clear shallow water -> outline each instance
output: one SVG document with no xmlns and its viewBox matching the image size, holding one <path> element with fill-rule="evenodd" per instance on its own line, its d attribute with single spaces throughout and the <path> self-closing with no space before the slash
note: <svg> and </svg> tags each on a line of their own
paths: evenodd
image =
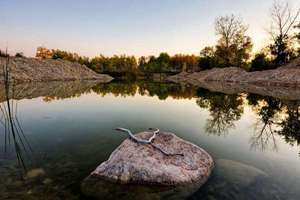
<svg viewBox="0 0 300 200">
<path fill-rule="evenodd" d="M 33 178 L 28 178 L 17 163 L 14 146 L 10 145 L 9 151 L 4 152 L 5 140 L 4 127 L 0 126 L 0 139 L 1 143 L 0 166 L 1 176 L 0 199 L 89 199 L 80 192 L 81 181 L 102 162 L 108 159 L 110 153 L 127 137 L 113 130 L 116 127 L 127 127 L 137 132 L 145 130 L 150 127 L 158 127 L 162 130 L 174 132 L 180 137 L 196 144 L 208 151 L 216 161 L 217 165 L 212 176 L 206 185 L 189 195 L 188 199 L 300 199 L 299 187 L 300 183 L 300 149 L 298 145 L 300 140 L 300 100 L 283 100 L 252 94 L 227 94 L 212 92 L 204 89 L 163 83 L 142 83 L 134 84 L 113 82 L 108 84 L 82 83 L 69 82 L 67 83 L 50 83 L 43 86 L 39 85 L 17 86 L 15 111 L 24 133 L 33 151 L 31 152 L 25 143 L 28 152 L 22 153 L 27 171 L 38 168 L 42 171 L 41 175 Z"/>
</svg>

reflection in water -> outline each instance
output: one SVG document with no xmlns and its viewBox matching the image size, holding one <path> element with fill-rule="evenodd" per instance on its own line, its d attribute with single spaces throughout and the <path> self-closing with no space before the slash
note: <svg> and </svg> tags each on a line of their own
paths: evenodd
<svg viewBox="0 0 300 200">
<path fill-rule="evenodd" d="M 254 94 L 247 94 L 245 99 L 243 94 L 227 94 L 219 92 L 212 92 L 208 90 L 191 86 L 187 86 L 171 83 L 139 82 L 124 82 L 98 83 L 94 81 L 72 81 L 70 82 L 57 82 L 28 84 L 16 85 L 14 95 L 9 94 L 13 99 L 34 98 L 42 96 L 44 101 L 47 102 L 68 98 L 79 97 L 83 94 L 94 92 L 99 95 L 104 96 L 111 94 L 122 97 L 139 95 L 152 97 L 157 96 L 160 100 L 164 100 L 170 97 L 174 99 L 191 99 L 195 98 L 198 106 L 209 111 L 210 117 L 206 122 L 206 133 L 216 135 L 226 135 L 230 129 L 234 128 L 237 121 L 241 119 L 246 105 L 251 107 L 258 117 L 257 121 L 253 125 L 253 134 L 250 140 L 250 148 L 262 151 L 269 149 L 277 151 L 276 135 L 281 135 L 291 145 L 300 144 L 300 121 L 299 117 L 300 101 L 294 100 L 281 100 L 271 97 Z M 0 94 L 1 101 L 6 100 L 3 90 Z M 17 121 L 15 124 L 18 125 Z"/>
<path fill-rule="evenodd" d="M 217 159 L 229 159 L 224 163 L 230 173 L 226 175 L 222 170 L 213 175 L 209 182 L 190 199 L 237 199 L 261 199 L 274 199 L 268 196 L 272 192 L 266 185 L 271 188 L 278 183 L 271 178 L 291 177 L 297 177 L 289 182 L 278 181 L 283 185 L 274 189 L 274 193 L 280 199 L 284 199 L 287 189 L 282 187 L 286 182 L 293 183 L 298 177 L 296 172 L 291 176 L 279 172 L 293 169 L 288 167 L 282 167 L 277 172 L 274 166 L 279 163 L 285 163 L 286 155 L 281 150 L 291 152 L 284 141 L 292 145 L 299 145 L 300 138 L 299 129 L 300 121 L 299 117 L 300 101 L 294 100 L 280 100 L 275 98 L 245 93 L 240 94 L 215 92 L 190 86 L 168 83 L 138 82 L 132 83 L 116 82 L 101 84 L 91 81 L 86 82 L 74 81 L 70 82 L 32 83 L 14 86 L 12 91 L 8 96 L 13 99 L 36 98 L 32 100 L 18 102 L 22 105 L 19 113 L 26 116 L 23 120 L 24 130 L 31 133 L 29 139 L 38 141 L 35 145 L 35 152 L 42 152 L 47 155 L 35 158 L 42 164 L 44 171 L 43 176 L 27 180 L 23 185 L 16 187 L 16 183 L 12 182 L 0 188 L 0 200 L 3 191 L 10 194 L 15 193 L 17 197 L 22 197 L 30 191 L 37 195 L 33 199 L 37 199 L 61 197 L 65 199 L 80 199 L 80 183 L 98 164 L 105 160 L 124 138 L 120 138 L 109 131 L 118 124 L 134 124 L 133 129 L 139 129 L 152 123 L 156 123 L 168 130 L 176 130 L 180 136 L 206 148 Z M 26 142 L 26 138 L 22 136 L 21 126 L 17 127 L 17 101 L 9 99 L 10 109 L 13 110 L 12 119 L 13 123 L 20 134 L 15 134 L 23 157 L 25 152 L 19 136 L 30 154 L 30 150 Z M 0 100 L 2 108 L 8 109 L 5 92 L 0 89 Z M 0 114 L 3 127 L 11 121 L 4 110 Z M 12 172 L 3 167 L 1 172 L 6 172 L 1 176 L 11 178 Z M 275 157 L 276 162 L 270 159 L 267 154 L 272 150 L 279 152 L 270 154 Z M 263 174 L 262 170 L 271 176 L 256 178 L 256 174 Z M 32 117 L 27 113 L 33 106 L 38 110 L 33 112 Z M 295 167 L 299 166 L 292 154 L 288 160 L 296 163 Z M 236 178 L 240 181 L 244 181 L 246 186 L 241 189 L 240 182 L 236 183 Z M 242 145 L 250 143 L 252 149 L 259 150 L 250 152 L 248 147 Z M 191 101 L 172 101 L 172 99 L 191 99 Z M 123 102 L 124 97 L 137 97 L 137 99 L 129 98 Z M 234 129 L 242 134 L 231 134 Z M 145 194 L 145 190 L 140 190 L 141 197 Z M 268 194 L 257 193 L 260 189 Z M 140 96 L 154 97 L 156 98 L 139 98 Z M 75 98 L 69 101 L 62 101 L 67 98 Z M 205 128 L 203 129 L 201 120 L 204 120 Z M 137 113 L 127 114 L 136 109 Z M 172 113 L 179 113 L 183 116 L 177 116 Z M 144 105 L 139 99 L 146 100 Z M 0 182 L 8 180 L 0 178 Z M 231 137 L 216 137 L 224 135 Z M 246 119 L 252 129 L 248 131 L 249 125 Z M 259 151 L 266 151 L 263 155 Z M 232 160 L 240 162 L 227 162 Z M 298 194 L 289 196 L 300 196 Z"/>
<path fill-rule="evenodd" d="M 267 149 L 277 150 L 277 146 L 275 138 L 276 134 L 282 135 L 289 144 L 293 145 L 295 144 L 300 145 L 300 136 L 299 101 L 295 100 L 290 101 L 286 100 L 282 101 L 276 98 L 263 96 L 255 94 L 247 94 L 245 102 L 242 94 L 226 94 L 219 92 L 212 92 L 208 90 L 191 86 L 187 86 L 171 83 L 137 82 L 119 82 L 103 83 L 99 84 L 94 81 L 87 81 L 83 82 L 77 81 L 69 82 L 56 82 L 46 83 L 24 84 L 15 86 L 15 92 L 13 99 L 32 98 L 42 96 L 45 102 L 49 102 L 56 100 L 74 97 L 79 97 L 83 94 L 94 92 L 102 96 L 110 94 L 123 97 L 132 96 L 137 94 L 150 97 L 157 96 L 160 100 L 164 100 L 170 97 L 174 99 L 189 99 L 196 98 L 196 102 L 200 107 L 208 110 L 210 114 L 210 118 L 206 121 L 206 131 L 208 134 L 221 135 L 226 135 L 230 129 L 235 128 L 235 122 L 241 119 L 245 105 L 249 105 L 259 118 L 254 125 L 254 133 L 250 140 L 250 144 L 252 149 L 263 151 Z M 5 100 L 2 92 L 0 99 Z"/>
<path fill-rule="evenodd" d="M 130 83 L 114 82 L 110 82 L 112 83 L 99 84 L 93 87 L 93 91 L 99 95 L 104 96 L 108 94 L 112 94 L 115 96 L 120 96 L 124 97 L 129 96 L 133 96 L 137 94 L 144 96 L 151 96 L 149 97 L 157 96 L 160 100 L 164 100 L 170 97 L 177 99 L 190 99 L 196 97 L 196 88 L 192 87 L 187 87 L 172 83 L 164 83 L 144 82 Z"/>
<path fill-rule="evenodd" d="M 228 129 L 234 128 L 234 122 L 240 119 L 243 112 L 243 100 L 241 95 L 229 95 L 221 93 L 214 92 L 214 93 L 208 91 L 204 89 L 198 89 L 198 93 L 199 97 L 197 100 L 197 104 L 202 108 L 208 109 L 210 113 L 211 118 L 207 120 L 206 130 L 208 134 L 220 135 L 228 133 Z"/>
<path fill-rule="evenodd" d="M 19 166 L 26 170 L 24 155 L 24 153 L 28 155 L 32 153 L 32 149 L 24 133 L 17 115 L 18 111 L 18 106 L 17 102 L 9 98 L 13 97 L 15 93 L 13 79 L 12 81 L 10 75 L 9 62 L 9 58 L 7 58 L 6 63 L 3 67 L 3 73 L 5 101 L 0 103 L 1 119 L 0 121 L 3 127 L 4 131 L 4 154 L 9 153 L 12 145 L 15 152 Z"/>
<path fill-rule="evenodd" d="M 136 94 L 138 86 L 134 83 L 129 82 L 125 84 L 123 84 L 119 82 L 113 82 L 111 83 L 103 84 L 99 84 L 93 87 L 92 90 L 96 93 L 102 96 L 104 96 L 108 94 L 112 94 L 115 96 L 120 96 L 124 97 L 129 96 L 133 96 Z"/>
<path fill-rule="evenodd" d="M 183 86 L 178 84 L 168 83 L 159 83 L 147 82 L 129 83 L 125 84 L 120 82 L 112 82 L 114 83 L 99 84 L 93 87 L 93 91 L 100 95 L 104 96 L 110 94 L 123 97 L 136 95 L 137 93 L 143 96 L 157 96 L 160 100 L 164 100 L 170 97 L 174 99 L 189 99 L 196 98 L 196 103 L 202 108 L 207 109 L 210 113 L 210 117 L 206 123 L 206 131 L 208 134 L 221 135 L 226 135 L 230 129 L 234 129 L 236 121 L 240 120 L 244 112 L 244 106 L 249 105 L 259 118 L 254 125 L 254 132 L 250 140 L 250 145 L 252 149 L 263 151 L 269 149 L 275 151 L 277 151 L 276 135 L 283 135 L 287 143 L 300 145 L 300 121 L 299 117 L 300 101 L 294 100 L 281 100 L 271 97 L 254 94 L 248 94 L 246 97 L 247 102 L 242 94 L 226 94 L 219 92 L 212 92 L 208 90 L 191 86 Z"/>
<path fill-rule="evenodd" d="M 270 123 L 266 123 L 264 124 L 259 121 L 254 125 L 254 131 L 253 135 L 250 139 L 250 148 L 256 150 L 262 151 L 269 150 L 277 151 L 278 149 L 274 132 L 272 129 L 272 124 Z"/>
<path fill-rule="evenodd" d="M 0 108 L 2 116 L 1 117 L 1 123 L 3 127 L 4 131 L 4 153 L 9 153 L 12 144 L 14 149 L 16 153 L 18 164 L 21 167 L 26 171 L 26 167 L 24 157 L 24 152 L 27 156 L 33 152 L 31 147 L 24 133 L 17 115 L 18 110 L 18 106 L 17 102 L 12 100 L 8 100 L 7 102 L 3 103 L 0 104 Z"/>
<path fill-rule="evenodd" d="M 252 149 L 263 151 L 269 149 L 277 151 L 276 134 L 282 135 L 288 143 L 293 145 L 300 142 L 299 125 L 300 127 L 299 110 L 300 105 L 299 101 L 293 100 L 290 101 L 286 100 L 283 101 L 272 97 L 268 97 L 255 94 L 248 94 L 245 101 L 242 94 L 226 94 L 218 92 L 210 92 L 209 90 L 198 88 L 191 86 L 183 86 L 178 84 L 170 83 L 138 82 L 131 82 L 127 83 L 121 82 L 116 82 L 100 84 L 94 82 L 86 83 L 75 82 L 71 84 L 60 84 L 61 89 L 57 89 L 57 93 L 43 97 L 45 101 L 50 102 L 54 100 L 73 97 L 77 97 L 84 93 L 94 92 L 102 96 L 110 94 L 123 97 L 132 96 L 137 94 L 150 97 L 157 96 L 160 100 L 164 100 L 170 97 L 174 99 L 190 99 L 195 98 L 199 107 L 206 109 L 210 112 L 210 117 L 206 123 L 206 131 L 208 134 L 221 135 L 226 135 L 230 129 L 235 127 L 234 123 L 239 120 L 243 114 L 245 105 L 249 105 L 259 118 L 254 125 L 254 133 L 250 140 L 250 145 Z M 62 96 L 65 91 L 69 91 L 69 95 Z"/>
<path fill-rule="evenodd" d="M 264 151 L 270 149 L 277 151 L 278 147 L 277 146 L 274 132 L 273 128 L 274 124 L 278 119 L 280 115 L 281 107 L 281 102 L 273 98 L 269 97 L 263 97 L 259 95 L 252 94 L 248 94 L 247 97 L 248 103 L 257 114 L 259 117 L 254 125 L 254 133 L 250 140 L 252 150 L 253 149 Z"/>
<path fill-rule="evenodd" d="M 91 93 L 91 88 L 98 83 L 95 81 L 67 81 L 63 82 L 59 81 L 54 81 L 52 82 L 38 82 L 26 83 L 18 84 L 14 86 L 14 97 L 10 96 L 10 99 L 14 99 L 18 100 L 25 99 L 31 99 L 41 97 L 43 97 L 44 101 L 48 102 L 55 100 L 80 97 L 82 95 L 86 93 Z M 5 89 L 4 85 L 0 85 L 0 102 L 6 101 Z"/>
<path fill-rule="evenodd" d="M 261 96 L 260 95 L 248 94 L 247 99 L 249 104 L 257 114 L 259 118 L 255 128 L 255 132 L 253 138 L 251 139 L 252 143 L 252 147 L 260 149 L 262 151 L 266 150 L 270 145 L 273 150 L 277 150 L 276 141 L 274 135 L 277 134 L 284 137 L 286 142 L 292 145 L 296 144 L 299 145 L 300 143 L 300 117 L 299 113 L 300 107 L 300 101 L 295 100 L 289 101 L 283 101 L 274 98 Z"/>
<path fill-rule="evenodd" d="M 293 101 L 291 102 L 287 102 L 285 106 L 285 112 L 286 116 L 285 117 L 283 120 L 279 122 L 279 126 L 282 127 L 277 131 L 276 131 L 278 134 L 283 136 L 286 142 L 292 144 L 290 145 L 294 145 L 295 144 L 300 145 L 300 101 Z"/>
</svg>

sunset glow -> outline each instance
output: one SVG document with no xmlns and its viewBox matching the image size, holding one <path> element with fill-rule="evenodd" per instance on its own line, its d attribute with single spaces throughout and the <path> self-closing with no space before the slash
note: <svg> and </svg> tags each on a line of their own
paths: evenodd
<svg viewBox="0 0 300 200">
<path fill-rule="evenodd" d="M 249 25 L 248 33 L 254 43 L 254 50 L 260 50 L 268 41 L 269 37 L 266 30 L 269 26 L 269 11 L 273 1 L 269 0 L 262 1 L 258 0 L 249 1 L 245 0 L 238 1 L 232 0 L 191 0 L 187 1 L 175 0 L 132 1 L 128 0 L 120 1 L 98 1 L 94 0 L 73 2 L 65 0 L 61 1 L 43 1 L 33 0 L 23 1 L 12 0 L 0 2 L 0 15 L 1 19 L 0 36 L 0 48 L 4 49 L 8 46 L 10 53 L 21 52 L 28 56 L 34 56 L 37 47 L 42 45 L 51 49 L 55 48 L 76 52 L 85 56 L 95 56 L 101 53 L 108 56 L 116 54 L 125 54 L 138 56 L 145 55 L 157 55 L 161 52 L 167 52 L 172 55 L 178 53 L 194 54 L 198 55 L 201 49 L 205 46 L 215 44 L 216 40 L 214 29 L 214 22 L 216 17 L 221 15 L 234 14 L 241 17 L 245 23 Z M 293 6 L 299 4 L 299 0 L 289 0 Z"/>
</svg>

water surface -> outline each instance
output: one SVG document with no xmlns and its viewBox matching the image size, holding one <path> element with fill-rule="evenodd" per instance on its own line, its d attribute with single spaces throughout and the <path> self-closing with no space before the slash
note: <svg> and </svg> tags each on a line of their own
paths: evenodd
<svg viewBox="0 0 300 200">
<path fill-rule="evenodd" d="M 300 130 L 300 99 L 278 99 L 271 97 L 248 93 L 230 94 L 209 91 L 205 89 L 168 83 L 151 83 L 147 82 L 133 83 L 114 82 L 106 84 L 98 84 L 94 82 L 55 82 L 46 84 L 42 83 L 16 86 L 14 94 L 14 111 L 28 143 L 24 142 L 25 150 L 21 147 L 25 170 L 16 159 L 16 153 L 12 137 L 9 142 L 4 129 L 5 120 L 3 114 L 0 118 L 3 123 L 0 127 L 1 152 L 0 157 L 0 199 L 89 199 L 80 190 L 81 181 L 103 161 L 107 160 L 110 154 L 127 136 L 114 131 L 114 127 L 125 127 L 137 132 L 143 131 L 150 127 L 158 127 L 162 130 L 174 132 L 180 137 L 196 144 L 208 151 L 216 159 L 217 166 L 208 182 L 194 193 L 189 195 L 188 199 L 300 199 L 300 158 L 299 154 Z M 33 178 L 29 178 L 25 174 L 33 169 L 39 169 L 43 173 Z M 0 91 L 0 100 L 3 108 L 5 104 L 3 91 Z"/>
</svg>

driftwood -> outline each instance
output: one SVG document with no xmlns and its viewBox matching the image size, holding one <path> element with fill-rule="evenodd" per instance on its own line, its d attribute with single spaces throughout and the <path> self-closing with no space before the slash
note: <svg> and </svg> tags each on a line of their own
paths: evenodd
<svg viewBox="0 0 300 200">
<path fill-rule="evenodd" d="M 152 146 L 156 149 L 160 151 L 162 153 L 167 156 L 185 156 L 181 153 L 175 154 L 169 153 L 165 151 L 161 148 L 153 143 L 157 135 L 161 131 L 157 128 L 155 129 L 149 128 L 153 133 L 153 135 L 147 140 L 141 139 L 136 137 L 129 129 L 121 128 L 116 128 L 117 132 L 118 131 L 124 132 L 128 134 L 130 139 L 137 143 L 144 144 L 148 144 Z"/>
</svg>

